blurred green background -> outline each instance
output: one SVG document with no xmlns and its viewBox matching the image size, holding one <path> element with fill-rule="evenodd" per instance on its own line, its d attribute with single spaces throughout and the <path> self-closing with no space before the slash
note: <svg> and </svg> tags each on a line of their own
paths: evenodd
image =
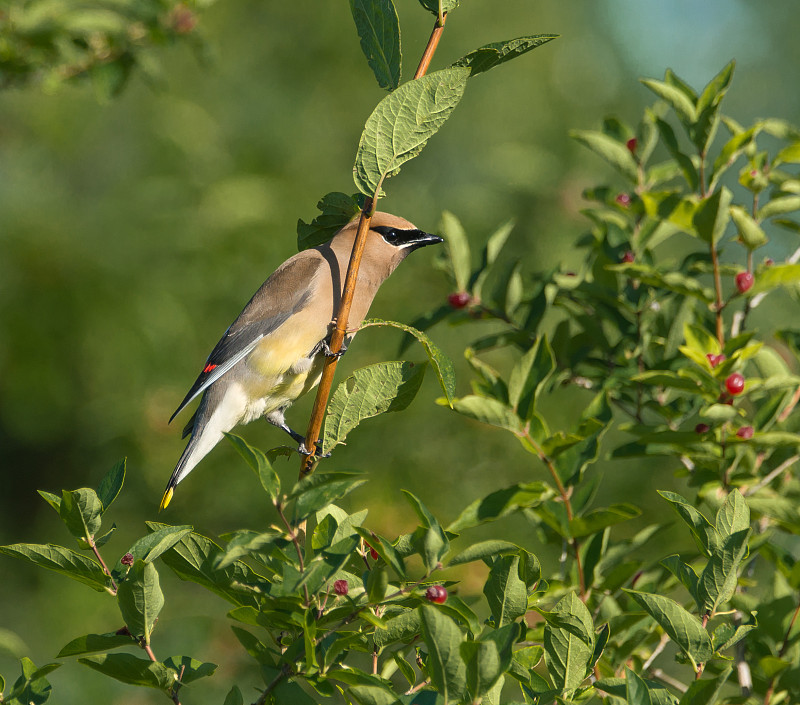
<svg viewBox="0 0 800 705">
<path fill-rule="evenodd" d="M 0 93 L 0 462 L 0 542 L 70 542 L 58 518 L 35 491 L 94 486 L 119 457 L 128 456 L 128 481 L 111 515 L 120 528 L 104 552 L 114 561 L 155 517 L 162 489 L 182 449 L 183 416 L 171 426 L 166 423 L 218 338 L 266 276 L 295 250 L 295 221 L 314 217 L 316 200 L 329 191 L 353 192 L 351 169 L 363 123 L 382 95 L 361 53 L 347 2 L 269 3 L 250 1 L 215 4 L 201 13 L 197 29 L 212 48 L 207 62 L 182 45 L 159 51 L 165 82 L 156 89 L 135 76 L 119 98 L 101 105 L 89 86 L 68 86 L 51 95 L 34 86 Z M 697 0 L 609 0 L 568 4 L 552 0 L 470 0 L 451 15 L 432 69 L 443 67 L 479 45 L 524 34 L 559 33 L 561 38 L 472 82 L 456 113 L 420 156 L 388 183 L 381 208 L 405 216 L 423 229 L 435 230 L 443 208 L 461 218 L 476 249 L 501 221 L 517 220 L 508 249 L 532 271 L 580 257 L 570 244 L 585 230 L 580 195 L 585 186 L 614 178 L 596 158 L 567 137 L 569 128 L 594 128 L 610 113 L 633 122 L 652 96 L 636 78 L 661 77 L 668 66 L 699 88 L 733 57 L 737 70 L 723 110 L 743 123 L 768 115 L 800 123 L 795 1 Z M 349 499 L 351 508 L 369 507 L 371 527 L 392 536 L 416 525 L 398 489 L 410 488 L 447 523 L 473 498 L 515 481 L 543 477 L 529 456 L 502 432 L 478 426 L 433 404 L 438 392 L 432 374 L 409 412 L 366 422 L 325 467 L 365 470 L 372 480 Z M 24 645 L 0 635 L 0 674 L 17 677 L 16 654 L 44 664 L 70 639 L 83 633 L 112 631 L 122 625 L 112 602 L 64 578 L 0 557 L 0 627 L 18 634 Z M 185 702 L 221 702 L 229 684 L 256 685 L 224 620 L 226 605 L 193 585 L 180 583 L 164 569 L 162 577 L 167 601 L 154 645 L 158 657 L 181 653 L 222 664 L 217 676 Z M 228 444 L 221 444 L 180 487 L 162 520 L 214 535 L 236 528 L 262 528 L 272 520 L 254 477 Z M 407 322 L 444 301 L 449 291 L 428 249 L 415 254 L 383 287 L 370 313 Z M 128 688 L 73 664 L 52 674 L 56 703 L 146 703 L 164 697 Z M 666 516 L 651 489 L 675 484 L 670 465 L 655 469 L 633 462 L 604 467 L 603 496 L 632 483 Z M 411 77 L 433 23 L 415 0 L 397 0 L 403 34 L 404 76 Z M 339 371 L 396 356 L 398 332 L 372 329 L 355 340 Z M 460 393 L 467 393 L 469 375 L 459 361 L 464 346 L 477 332 L 466 327 L 433 329 L 433 337 L 458 363 Z M 259 421 L 241 432 L 262 449 L 286 442 L 282 433 Z M 584 398 L 573 393 L 550 404 L 551 426 L 566 424 Z M 288 412 L 291 425 L 304 429 L 311 405 L 308 399 Z M 288 484 L 298 472 L 295 460 L 278 468 Z M 547 559 L 532 536 L 516 538 Z M 465 592 L 479 584 L 464 574 Z"/>
</svg>

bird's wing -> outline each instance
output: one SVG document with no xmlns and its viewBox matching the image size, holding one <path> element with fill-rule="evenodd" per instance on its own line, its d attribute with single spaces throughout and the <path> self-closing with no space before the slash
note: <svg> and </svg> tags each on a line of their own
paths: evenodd
<svg viewBox="0 0 800 705">
<path fill-rule="evenodd" d="M 322 259 L 316 256 L 314 250 L 308 250 L 300 253 L 286 262 L 263 284 L 211 352 L 202 371 L 171 418 L 170 422 L 193 400 L 249 354 L 263 338 L 275 331 L 289 319 L 307 306 L 311 297 L 311 287 L 303 285 L 312 283 L 324 263 Z"/>
</svg>

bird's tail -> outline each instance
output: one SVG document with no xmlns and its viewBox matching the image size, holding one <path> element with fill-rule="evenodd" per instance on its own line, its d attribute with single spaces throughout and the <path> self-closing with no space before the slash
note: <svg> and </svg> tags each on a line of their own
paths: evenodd
<svg viewBox="0 0 800 705">
<path fill-rule="evenodd" d="M 169 504 L 172 498 L 174 489 L 216 445 L 223 438 L 223 434 L 231 429 L 235 424 L 236 418 L 227 419 L 221 411 L 215 399 L 211 400 L 207 391 L 191 422 L 191 426 L 187 426 L 187 431 L 191 428 L 191 436 L 168 482 L 161 502 L 159 511 L 165 509 Z"/>
</svg>

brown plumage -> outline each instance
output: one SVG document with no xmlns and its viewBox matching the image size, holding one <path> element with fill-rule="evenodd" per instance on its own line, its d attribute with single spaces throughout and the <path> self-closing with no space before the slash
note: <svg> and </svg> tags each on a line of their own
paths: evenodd
<svg viewBox="0 0 800 705">
<path fill-rule="evenodd" d="M 344 281 L 357 229 L 358 219 L 354 219 L 321 246 L 298 253 L 282 264 L 261 286 L 209 355 L 201 373 L 174 414 L 173 418 L 198 395 L 203 395 L 197 410 L 183 432 L 191 437 L 167 485 L 161 507 L 166 507 L 172 497 L 173 489 L 234 426 L 262 417 L 287 432 L 302 446 L 304 437 L 289 428 L 284 419 L 284 412 L 295 400 L 318 384 L 332 324 L 340 303 Z M 405 219 L 377 211 L 372 219 L 358 276 L 348 327 L 357 328 L 366 316 L 378 288 L 410 252 L 426 245 L 441 242 L 441 238 L 421 231 Z"/>
</svg>

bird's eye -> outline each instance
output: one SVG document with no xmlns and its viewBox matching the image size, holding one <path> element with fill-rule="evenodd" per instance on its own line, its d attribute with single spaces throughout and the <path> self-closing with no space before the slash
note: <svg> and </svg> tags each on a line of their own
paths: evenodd
<svg viewBox="0 0 800 705">
<path fill-rule="evenodd" d="M 372 229 L 380 234 L 384 240 L 386 242 L 391 245 L 396 245 L 400 240 L 400 236 L 396 229 L 385 226 L 377 226 Z"/>
</svg>

